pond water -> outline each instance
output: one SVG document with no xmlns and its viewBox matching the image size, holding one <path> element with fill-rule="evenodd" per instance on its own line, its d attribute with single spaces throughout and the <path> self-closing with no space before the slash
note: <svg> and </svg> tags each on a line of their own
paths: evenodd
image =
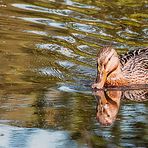
<svg viewBox="0 0 148 148">
<path fill-rule="evenodd" d="M 5 148 L 41 148 L 74 148 L 78 147 L 82 148 L 103 147 L 113 148 L 120 147 L 135 147 L 146 148 L 148 144 L 148 89 L 107 92 L 100 92 L 93 94 L 90 86 L 94 82 L 96 74 L 96 55 L 99 49 L 106 45 L 113 45 L 119 54 L 132 50 L 137 47 L 148 47 L 148 1 L 144 0 L 115 0 L 102 0 L 98 1 L 92 0 L 0 0 L 0 59 L 1 57 L 0 71 L 0 147 Z M 111 104 L 109 107 L 115 112 L 106 112 L 112 115 L 110 120 L 104 118 L 106 111 L 101 119 L 98 116 L 101 107 L 97 97 L 102 98 L 104 95 Z M 108 100 L 113 97 L 114 102 Z"/>
</svg>

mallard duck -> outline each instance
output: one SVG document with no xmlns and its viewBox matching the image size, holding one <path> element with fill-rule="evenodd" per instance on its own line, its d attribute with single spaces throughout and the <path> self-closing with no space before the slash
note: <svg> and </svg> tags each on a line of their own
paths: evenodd
<svg viewBox="0 0 148 148">
<path fill-rule="evenodd" d="M 96 81 L 92 86 L 92 88 L 96 88 L 99 89 L 103 88 L 104 84 L 106 86 L 129 86 L 135 84 L 135 85 L 140 84 L 148 84 L 148 48 L 137 49 L 129 52 L 123 55 L 121 55 L 119 56 L 114 48 L 110 47 L 105 47 L 100 50 L 97 57 L 97 76 Z"/>
</svg>

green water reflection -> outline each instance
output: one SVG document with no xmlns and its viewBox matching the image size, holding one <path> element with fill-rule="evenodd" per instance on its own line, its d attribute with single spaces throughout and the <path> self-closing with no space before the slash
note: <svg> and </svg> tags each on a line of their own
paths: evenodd
<svg viewBox="0 0 148 148">
<path fill-rule="evenodd" d="M 96 72 L 96 55 L 100 47 L 107 45 L 113 45 L 120 54 L 138 47 L 148 47 L 148 11 L 147 13 L 148 2 L 144 0 L 131 0 L 127 1 L 123 0 L 111 1 L 103 0 L 99 1 L 91 0 L 29 0 L 2 0 L 0 3 L 0 57 L 1 61 L 0 68 L 0 124 L 0 137 L 5 140 L 0 140 L 0 147 L 33 147 L 36 142 L 44 145 L 44 147 L 110 147 L 147 147 L 148 135 L 148 126 L 147 119 L 148 117 L 147 90 L 136 90 L 136 97 L 131 93 L 125 93 L 118 97 L 121 101 L 119 104 L 118 111 L 111 126 L 105 126 L 100 124 L 96 118 L 96 109 L 98 105 L 90 87 L 95 78 Z M 49 140 L 52 134 L 58 139 Z M 140 94 L 145 94 L 144 99 Z M 29 140 L 32 134 L 32 141 Z M 142 100 L 137 103 L 137 99 Z M 59 145 L 54 144 L 59 142 Z"/>
</svg>

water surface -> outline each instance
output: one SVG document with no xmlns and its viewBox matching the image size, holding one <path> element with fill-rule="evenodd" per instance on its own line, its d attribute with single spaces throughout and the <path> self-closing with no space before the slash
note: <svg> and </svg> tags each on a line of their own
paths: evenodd
<svg viewBox="0 0 148 148">
<path fill-rule="evenodd" d="M 102 1 L 86 0 L 29 0 L 0 0 L 0 56 L 1 60 L 0 69 L 0 84 L 1 88 L 0 93 L 0 147 L 8 148 L 19 147 L 23 148 L 40 147 L 75 147 L 147 147 L 148 143 L 148 125 L 147 121 L 148 115 L 148 108 L 147 97 L 143 100 L 138 90 L 136 98 L 140 98 L 140 102 L 131 95 L 129 97 L 122 95 L 119 109 L 115 120 L 111 126 L 105 126 L 97 121 L 96 114 L 97 101 L 92 93 L 90 86 L 95 79 L 96 71 L 96 55 L 99 49 L 106 45 L 112 45 L 116 48 L 118 53 L 120 54 L 138 47 L 148 47 L 148 10 L 148 2 L 144 0 L 140 1 L 136 0 L 125 1 L 121 0 L 115 1 L 100 0 Z"/>
</svg>

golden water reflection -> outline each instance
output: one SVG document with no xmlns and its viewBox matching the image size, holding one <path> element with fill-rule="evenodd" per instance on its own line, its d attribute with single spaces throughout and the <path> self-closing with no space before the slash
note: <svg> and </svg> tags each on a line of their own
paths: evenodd
<svg viewBox="0 0 148 148">
<path fill-rule="evenodd" d="M 110 104 L 110 108 L 115 111 L 110 122 L 115 122 L 110 126 L 106 127 L 102 127 L 96 119 L 96 101 L 92 94 L 90 84 L 94 81 L 96 72 L 96 55 L 101 47 L 112 44 L 117 50 L 118 54 L 140 47 L 147 47 L 148 43 L 147 36 L 148 36 L 147 23 L 147 0 L 132 0 L 128 1 L 122 0 L 114 1 L 102 0 L 100 1 L 90 0 L 14 0 L 1 0 L 0 3 L 0 93 L 0 124 L 4 124 L 0 128 L 0 132 L 4 130 L 0 136 L 7 140 L 10 145 L 5 147 L 22 147 L 23 143 L 29 143 L 30 139 L 29 134 L 33 135 L 34 143 L 38 143 L 42 144 L 40 137 L 46 137 L 46 146 L 54 144 L 50 140 L 52 133 L 55 137 L 60 137 L 53 131 L 64 131 L 63 138 L 57 142 L 55 138 L 55 144 L 62 140 L 64 144 L 67 140 L 64 135 L 68 133 L 70 141 L 76 141 L 74 147 L 110 147 L 110 144 L 116 147 L 147 147 L 147 124 L 147 115 L 148 105 L 146 101 L 142 101 L 137 103 L 133 101 L 121 101 L 128 97 L 133 98 L 131 93 L 122 93 L 120 101 L 120 108 L 114 100 L 114 105 Z M 109 97 L 115 97 L 121 94 L 108 93 Z M 12 135 L 6 136 L 7 131 L 12 131 Z M 4 146 L 0 139 L 0 147 Z M 119 113 L 115 116 L 119 107 Z M 121 119 L 115 121 L 115 117 Z M 15 126 L 20 127 L 16 130 Z M 15 125 L 10 127 L 6 125 Z M 30 147 L 24 144 L 24 147 Z M 22 133 L 20 137 L 19 132 Z"/>
</svg>

